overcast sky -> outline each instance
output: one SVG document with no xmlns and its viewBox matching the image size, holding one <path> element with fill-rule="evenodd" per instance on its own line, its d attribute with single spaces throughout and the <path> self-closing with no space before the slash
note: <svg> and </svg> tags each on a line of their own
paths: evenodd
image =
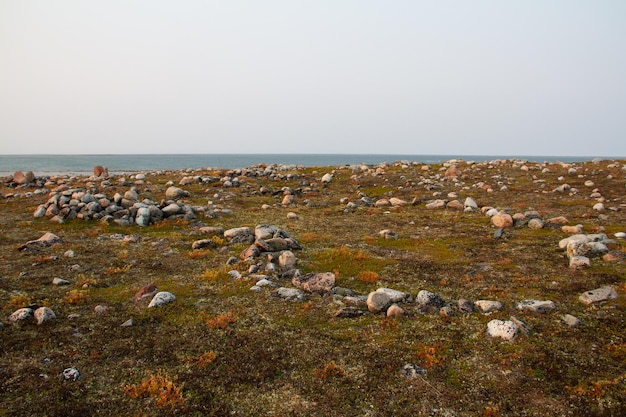
<svg viewBox="0 0 626 417">
<path fill-rule="evenodd" d="M 57 1 L 0 0 L 0 153 L 356 153 L 508 155 L 626 156 L 626 0 L 429 1 L 409 0 L 162 1 L 158 0 Z"/>
</svg>

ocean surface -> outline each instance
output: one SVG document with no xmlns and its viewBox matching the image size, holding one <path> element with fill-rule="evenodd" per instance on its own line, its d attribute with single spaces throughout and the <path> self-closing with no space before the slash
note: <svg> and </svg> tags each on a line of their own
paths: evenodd
<svg viewBox="0 0 626 417">
<path fill-rule="evenodd" d="M 225 168 L 229 169 L 240 168 L 261 164 L 280 164 L 310 166 L 337 166 L 359 164 L 374 164 L 385 162 L 408 161 L 426 163 L 437 163 L 453 159 L 461 159 L 467 161 L 488 161 L 496 159 L 509 159 L 514 158 L 538 162 L 577 162 L 590 161 L 597 157 L 538 156 L 490 155 L 411 155 L 389 154 L 137 154 L 109 154 L 107 155 L 0 155 L 0 175 L 5 176 L 17 171 L 32 171 L 38 176 L 66 174 L 75 175 L 91 175 L 95 165 L 107 166 L 111 174 L 118 173 L 130 173 L 138 171 L 191 169 L 202 168 Z M 620 159 L 618 158 L 601 158 L 605 159 Z"/>
</svg>

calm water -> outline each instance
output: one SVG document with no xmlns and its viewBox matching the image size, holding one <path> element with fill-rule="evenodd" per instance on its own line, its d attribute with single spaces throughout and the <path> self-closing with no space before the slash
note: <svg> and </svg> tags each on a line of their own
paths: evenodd
<svg viewBox="0 0 626 417">
<path fill-rule="evenodd" d="M 242 168 L 259 164 L 293 164 L 307 166 L 338 166 L 364 163 L 369 164 L 376 164 L 381 162 L 412 161 L 426 163 L 436 163 L 458 158 L 468 161 L 484 161 L 515 158 L 541 162 L 548 161 L 579 162 L 591 160 L 595 157 L 521 156 L 502 155 L 498 156 L 472 155 L 404 155 L 382 154 L 166 154 L 150 155 L 143 154 L 139 155 L 0 155 L 0 176 L 8 175 L 17 170 L 32 171 L 39 176 L 63 173 L 91 175 L 94 166 L 99 165 L 107 166 L 112 173 L 158 170 L 173 170 L 189 168 Z"/>
</svg>

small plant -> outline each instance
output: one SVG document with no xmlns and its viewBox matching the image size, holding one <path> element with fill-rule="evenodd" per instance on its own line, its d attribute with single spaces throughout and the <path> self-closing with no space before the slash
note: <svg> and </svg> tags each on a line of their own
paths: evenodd
<svg viewBox="0 0 626 417">
<path fill-rule="evenodd" d="M 238 321 L 238 318 L 231 312 L 227 312 L 212 318 L 208 318 L 206 321 L 207 326 L 212 329 L 227 329 L 228 325 L 234 323 Z"/>
<path fill-rule="evenodd" d="M 8 304 L 12 307 L 17 308 L 21 308 L 30 305 L 32 301 L 30 297 L 23 293 L 19 293 L 15 294 L 10 295 L 9 303 Z"/>
<path fill-rule="evenodd" d="M 212 256 L 212 252 L 208 250 L 192 250 L 184 255 L 190 259 L 194 259 L 194 260 L 207 258 Z"/>
<path fill-rule="evenodd" d="M 322 368 L 316 369 L 314 371 L 315 376 L 321 379 L 340 378 L 345 377 L 345 371 L 342 367 L 338 365 L 332 360 L 331 362 L 323 366 Z"/>
<path fill-rule="evenodd" d="M 443 352 L 444 346 L 441 344 L 435 344 L 431 345 L 419 344 L 416 353 L 413 355 L 420 361 L 420 365 L 426 368 L 430 368 L 444 365 L 445 359 L 443 356 Z"/>
<path fill-rule="evenodd" d="M 77 289 L 73 289 L 75 290 L 71 290 L 66 294 L 65 299 L 66 304 L 77 305 L 85 304 L 89 298 L 88 294 L 84 291 L 79 290 Z"/>
<path fill-rule="evenodd" d="M 215 361 L 216 357 L 216 355 L 213 351 L 209 351 L 199 355 L 194 358 L 192 362 L 197 367 L 204 368 L 206 367 Z"/>
<path fill-rule="evenodd" d="M 357 275 L 356 279 L 359 281 L 366 283 L 374 283 L 378 281 L 380 277 L 381 276 L 377 273 L 372 271 L 362 271 Z"/>
<path fill-rule="evenodd" d="M 199 278 L 211 281 L 219 281 L 227 279 L 229 277 L 227 273 L 224 269 L 206 269 Z"/>
<path fill-rule="evenodd" d="M 159 370 L 156 374 L 150 373 L 138 384 L 124 385 L 123 387 L 125 395 L 134 398 L 143 398 L 148 397 L 160 408 L 183 408 L 185 404 L 185 398 L 182 393 L 184 384 L 177 385 L 177 377 L 171 378 Z"/>
<path fill-rule="evenodd" d="M 131 269 L 132 265 L 129 264 L 122 267 L 111 267 L 107 268 L 106 273 L 106 274 L 110 275 L 119 274 L 125 273 Z"/>
</svg>

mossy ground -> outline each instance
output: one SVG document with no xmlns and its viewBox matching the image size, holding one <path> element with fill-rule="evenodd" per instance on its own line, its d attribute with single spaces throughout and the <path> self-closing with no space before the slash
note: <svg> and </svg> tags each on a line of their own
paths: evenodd
<svg viewBox="0 0 626 417">
<path fill-rule="evenodd" d="M 330 298 L 310 294 L 302 303 L 285 302 L 248 290 L 253 281 L 232 281 L 225 262 L 245 248 L 220 242 L 217 249 L 192 251 L 190 243 L 203 237 L 185 221 L 165 221 L 145 228 L 111 226 L 77 220 L 61 225 L 31 216 L 47 195 L 0 199 L 0 306 L 5 327 L 0 332 L 0 414 L 17 416 L 152 415 L 318 416 L 623 415 L 626 411 L 626 348 L 625 323 L 626 265 L 593 260 L 591 268 L 573 272 L 556 244 L 565 236 L 559 229 L 516 228 L 497 240 L 487 218 L 477 213 L 426 210 L 422 205 L 388 208 L 363 207 L 347 213 L 338 201 L 345 196 L 357 201 L 359 191 L 373 197 L 429 200 L 434 193 L 416 185 L 425 174 L 418 165 L 405 169 L 392 165 L 383 176 L 354 176 L 348 168 L 336 167 L 334 183 L 305 192 L 295 208 L 278 207 L 282 197 L 253 193 L 262 186 L 272 190 L 303 188 L 302 181 L 316 182 L 328 169 L 314 168 L 292 172 L 300 177 L 290 181 L 242 177 L 242 188 L 222 189 L 217 184 L 188 186 L 191 204 L 213 203 L 234 210 L 231 216 L 197 219 L 209 225 L 226 228 L 269 223 L 282 227 L 299 240 L 305 250 L 296 253 L 302 272 L 336 272 L 338 285 L 366 294 L 382 285 L 415 294 L 423 288 L 449 299 L 494 299 L 504 302 L 506 310 L 489 316 L 477 314 L 443 318 L 438 315 L 415 315 L 402 320 L 373 315 L 352 319 L 334 318 L 338 307 Z M 564 216 L 589 232 L 602 225 L 609 234 L 626 230 L 624 172 L 603 164 L 578 164 L 580 176 L 567 176 L 567 170 L 554 163 L 547 173 L 504 166 L 464 168 L 466 190 L 447 180 L 439 193 L 458 192 L 461 200 L 470 195 L 480 204 L 520 211 L 533 209 L 548 217 Z M 507 319 L 513 313 L 535 330 L 508 343 L 485 337 L 486 322 L 494 318 Z M 16 309 L 31 304 L 51 306 L 58 318 L 49 324 L 9 324 L 5 318 Z M 156 310 L 134 300 L 134 293 L 149 282 L 176 295 L 176 303 Z M 579 293 L 605 285 L 614 285 L 622 297 L 604 305 L 587 307 L 578 301 Z M 546 315 L 513 312 L 514 302 L 529 298 L 555 300 L 558 312 Z M 148 176 L 145 196 L 157 201 L 163 197 L 167 180 L 179 181 L 183 172 Z M 59 235 L 65 243 L 33 252 L 16 250 L 26 241 L 40 237 L 46 230 Z M 595 202 L 583 182 L 591 179 L 617 211 L 609 211 L 605 220 L 590 208 Z M 428 369 L 427 375 L 412 380 L 401 377 L 400 368 L 410 362 Z M 57 377 L 66 367 L 78 367 L 84 378 L 73 383 Z M 585 326 L 570 330 L 558 318 L 566 312 L 579 317 Z M 561 175 L 579 194 L 552 193 Z M 109 238 L 116 233 L 139 236 L 136 244 Z M 382 228 L 397 232 L 400 239 L 386 240 L 377 234 Z M 493 194 L 471 186 L 480 181 L 493 185 Z M 71 286 L 52 286 L 54 276 L 69 280 Z M 115 186 L 101 191 L 110 196 L 129 187 Z M 97 304 L 109 307 L 105 315 L 93 312 Z M 298 213 L 298 220 L 287 220 L 289 210 Z M 75 252 L 73 259 L 63 256 L 69 248 Z M 134 327 L 119 326 L 132 317 Z M 233 266 L 245 273 L 248 264 Z M 499 182 L 510 189 L 501 193 Z"/>
</svg>

